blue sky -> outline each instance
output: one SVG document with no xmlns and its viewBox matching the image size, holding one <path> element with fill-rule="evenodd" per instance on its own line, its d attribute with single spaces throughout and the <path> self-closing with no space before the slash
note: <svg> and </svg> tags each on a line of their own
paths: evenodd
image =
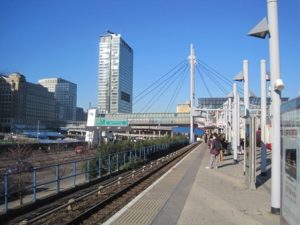
<svg viewBox="0 0 300 225">
<path fill-rule="evenodd" d="M 88 109 L 89 103 L 96 107 L 97 97 L 98 53 L 99 36 L 105 34 L 108 29 L 121 34 L 123 38 L 134 50 L 134 97 L 177 64 L 188 57 L 190 44 L 194 44 L 197 59 L 204 62 L 230 80 L 242 69 L 242 62 L 245 58 L 249 60 L 250 89 L 258 96 L 260 95 L 259 63 L 261 59 L 269 60 L 268 40 L 247 37 L 247 33 L 267 14 L 267 0 L 163 0 L 126 0 L 112 0 L 108 1 L 94 0 L 0 0 L 0 13 L 0 73 L 8 73 L 17 71 L 23 73 L 28 81 L 35 83 L 40 79 L 48 77 L 60 77 L 78 84 L 78 93 L 77 105 Z M 279 21 L 281 64 L 281 76 L 285 84 L 283 95 L 292 98 L 298 96 L 300 89 L 300 0 L 279 0 Z M 150 111 L 161 112 L 170 100 L 172 93 L 171 89 L 158 100 Z M 189 100 L 189 79 L 186 79 L 175 103 L 181 103 Z M 208 97 L 208 92 L 201 83 L 200 76 L 196 75 L 196 97 Z M 207 82 L 214 97 L 222 96 L 217 86 Z M 135 105 L 134 111 L 139 111 L 140 105 Z M 176 111 L 174 105 L 171 111 Z M 206 75 L 202 74 L 204 81 Z"/>
</svg>

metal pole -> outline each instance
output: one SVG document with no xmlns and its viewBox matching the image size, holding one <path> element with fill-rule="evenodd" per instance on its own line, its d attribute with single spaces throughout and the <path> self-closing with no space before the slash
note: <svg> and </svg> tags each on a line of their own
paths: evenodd
<svg viewBox="0 0 300 225">
<path fill-rule="evenodd" d="M 270 67 L 271 77 L 271 95 L 273 104 L 272 109 L 273 113 L 272 124 L 272 165 L 271 198 L 271 213 L 276 214 L 280 214 L 280 193 L 281 185 L 280 181 L 281 177 L 280 170 L 280 148 L 281 144 L 280 135 L 280 117 L 281 95 L 281 91 L 274 89 L 275 83 L 277 79 L 280 79 L 280 64 L 279 41 L 278 21 L 277 4 L 277 0 L 267 0 L 268 16 L 268 22 L 270 35 L 269 42 Z"/>
<path fill-rule="evenodd" d="M 90 160 L 88 159 L 87 161 L 86 168 L 87 172 L 86 170 L 86 178 L 87 182 L 90 182 Z"/>
<path fill-rule="evenodd" d="M 225 109 L 224 113 L 225 125 L 225 140 L 228 140 L 228 100 L 224 105 L 223 109 L 224 108 Z"/>
<path fill-rule="evenodd" d="M 217 111 L 216 114 L 216 123 L 218 127 L 219 121 L 219 111 Z"/>
<path fill-rule="evenodd" d="M 261 167 L 260 165 L 261 170 L 261 174 L 262 176 L 266 176 L 266 140 L 265 136 L 266 116 L 266 106 L 267 108 L 266 99 L 266 60 L 262 60 L 260 61 L 261 77 Z"/>
<path fill-rule="evenodd" d="M 109 153 L 108 158 L 108 164 L 107 165 L 108 169 L 107 167 L 108 173 L 106 174 L 110 175 L 111 171 L 111 157 Z"/>
<path fill-rule="evenodd" d="M 241 96 L 237 95 L 236 104 L 237 102 L 236 118 L 237 122 L 236 123 L 237 129 L 236 127 L 237 132 L 236 135 L 237 137 L 236 142 L 237 150 L 241 151 L 240 150 L 240 97 Z"/>
<path fill-rule="evenodd" d="M 58 164 L 55 166 L 56 170 L 56 193 L 59 193 L 60 191 L 60 172 L 59 174 L 60 170 L 59 172 L 60 165 Z"/>
<path fill-rule="evenodd" d="M 238 128 L 237 121 L 237 84 L 235 83 L 234 82 L 233 87 L 234 102 L 233 107 L 233 116 L 232 120 L 233 126 L 232 135 L 233 139 L 232 143 L 233 153 L 233 157 L 234 163 L 237 163 L 237 149 L 238 145 L 237 143 L 238 135 L 238 131 L 237 126 Z"/>
<path fill-rule="evenodd" d="M 233 114 L 232 105 L 232 99 L 230 98 L 228 98 L 228 103 L 229 107 L 228 105 L 229 111 L 229 119 L 228 117 L 229 129 L 228 127 L 229 131 L 227 132 L 229 132 L 228 137 L 228 142 L 232 145 L 231 141 L 232 143 L 232 112 Z"/>
<path fill-rule="evenodd" d="M 77 170 L 76 172 L 77 165 L 76 167 L 77 162 L 75 161 L 73 161 L 73 187 L 76 187 L 76 182 Z"/>
<path fill-rule="evenodd" d="M 116 159 L 116 171 L 119 171 L 119 155 L 117 152 Z"/>
<path fill-rule="evenodd" d="M 243 69 L 244 85 L 244 100 L 245 108 L 246 106 L 248 110 L 249 108 L 249 65 L 248 60 L 243 60 Z"/>
<path fill-rule="evenodd" d="M 36 168 L 33 168 L 33 202 L 36 202 Z"/>
<path fill-rule="evenodd" d="M 102 170 L 101 172 L 102 168 L 102 158 L 100 157 L 98 157 L 98 177 L 101 177 L 102 175 Z"/>
<path fill-rule="evenodd" d="M 251 190 L 255 190 L 256 188 L 256 118 L 253 116 L 250 121 L 251 121 L 251 137 L 250 154 L 250 165 L 249 163 L 250 169 L 250 185 L 249 185 Z"/>
<path fill-rule="evenodd" d="M 248 60 L 243 60 L 243 68 L 244 86 L 244 96 L 245 114 L 250 107 L 249 100 L 249 65 Z M 245 154 L 246 148 L 246 138 L 247 134 L 246 127 L 246 122 L 247 118 L 244 118 L 243 124 L 244 130 L 244 144 L 243 149 L 244 153 Z M 244 167 L 243 168 L 244 174 L 245 176 L 246 167 L 246 163 L 245 156 L 244 154 Z"/>
<path fill-rule="evenodd" d="M 191 44 L 189 60 L 190 58 L 190 107 L 191 105 L 190 112 L 190 143 L 193 143 L 194 141 L 193 121 L 194 107 L 195 96 L 194 85 L 194 79 L 195 81 L 194 72 L 195 58 L 193 45 Z"/>
</svg>

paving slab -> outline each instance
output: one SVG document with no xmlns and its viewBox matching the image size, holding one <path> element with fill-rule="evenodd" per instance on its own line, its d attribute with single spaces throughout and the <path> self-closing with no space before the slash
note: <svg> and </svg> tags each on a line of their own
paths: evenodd
<svg viewBox="0 0 300 225">
<path fill-rule="evenodd" d="M 208 148 L 206 144 L 202 143 L 182 161 L 171 169 L 167 174 L 135 199 L 104 224 L 124 225 L 151 224 L 178 224 L 182 225 L 195 224 L 220 224 L 224 225 L 239 224 L 244 224 L 248 225 L 257 224 L 270 225 L 279 224 L 280 219 L 279 216 L 270 213 L 270 191 L 271 179 L 259 180 L 257 190 L 251 190 L 247 188 L 244 181 L 242 155 L 238 164 L 233 164 L 232 156 L 225 156 L 218 169 L 206 169 L 210 157 Z"/>
</svg>

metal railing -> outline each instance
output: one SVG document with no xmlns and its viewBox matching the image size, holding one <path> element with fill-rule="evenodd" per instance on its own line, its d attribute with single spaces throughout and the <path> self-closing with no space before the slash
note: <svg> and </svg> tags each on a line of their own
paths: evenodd
<svg viewBox="0 0 300 225">
<path fill-rule="evenodd" d="M 143 162 L 147 161 L 154 153 L 163 153 L 171 150 L 170 144 L 160 144 L 127 151 L 114 153 L 100 156 L 93 157 L 86 159 L 54 164 L 54 165 L 35 167 L 33 169 L 21 172 L 6 172 L 1 180 L 1 184 L 2 188 L 0 198 L 1 204 L 0 213 L 2 212 L 7 213 L 9 209 L 17 207 L 21 205 L 31 203 L 47 196 L 56 194 L 64 190 L 77 187 L 77 185 L 90 182 L 93 180 L 106 176 L 118 171 L 123 168 L 129 163 L 138 161 Z M 177 143 L 178 144 L 185 145 L 188 141 Z"/>
</svg>

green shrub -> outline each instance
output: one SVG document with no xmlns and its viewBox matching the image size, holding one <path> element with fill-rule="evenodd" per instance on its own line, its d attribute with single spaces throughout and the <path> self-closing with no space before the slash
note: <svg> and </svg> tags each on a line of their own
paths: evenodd
<svg viewBox="0 0 300 225">
<path fill-rule="evenodd" d="M 126 140 L 113 143 L 102 144 L 97 150 L 97 158 L 91 159 L 89 169 L 90 173 L 90 177 L 93 178 L 98 176 L 98 158 L 99 156 L 101 159 L 101 174 L 103 175 L 108 172 L 108 155 L 111 155 L 110 160 L 111 163 L 110 168 L 110 172 L 116 171 L 117 163 L 117 157 L 115 153 L 125 152 L 130 150 L 134 150 L 138 151 L 144 147 L 164 145 L 169 145 L 169 148 L 175 150 L 187 144 L 187 140 L 185 136 L 175 136 L 173 137 L 167 136 L 158 139 L 146 140 L 138 140 L 134 142 Z M 118 170 L 129 170 L 134 168 L 143 163 L 143 159 L 133 156 L 126 164 L 120 166 Z M 85 162 L 82 169 L 85 173 L 87 170 L 87 162 Z M 120 154 L 119 163 L 122 162 L 121 156 Z"/>
</svg>

